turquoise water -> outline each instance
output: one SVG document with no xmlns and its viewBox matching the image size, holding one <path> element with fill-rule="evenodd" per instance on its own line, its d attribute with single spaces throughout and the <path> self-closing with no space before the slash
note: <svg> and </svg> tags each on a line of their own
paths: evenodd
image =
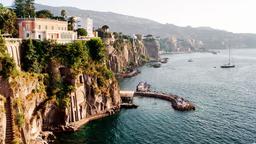
<svg viewBox="0 0 256 144">
<path fill-rule="evenodd" d="M 238 66 L 234 69 L 222 69 L 218 67 L 227 62 L 227 50 L 217 55 L 202 53 L 171 55 L 165 55 L 169 58 L 169 62 L 158 69 L 156 69 L 145 66 L 141 68 L 142 73 L 134 78 L 126 79 L 121 82 L 121 86 L 123 90 L 134 90 L 139 81 L 146 81 L 151 84 L 154 89 L 173 93 L 182 96 L 196 104 L 196 111 L 192 112 L 178 112 L 173 110 L 170 103 L 158 99 L 142 98 L 135 98 L 135 103 L 139 105 L 139 109 L 122 110 L 119 114 L 106 118 L 92 122 L 76 133 L 70 134 L 64 134 L 58 137 L 61 144 L 70 144 L 74 143 L 81 144 L 252 144 L 256 143 L 256 50 L 250 49 L 245 50 L 232 50 L 232 61 Z M 186 62 L 191 58 L 195 61 L 191 63 Z"/>
</svg>

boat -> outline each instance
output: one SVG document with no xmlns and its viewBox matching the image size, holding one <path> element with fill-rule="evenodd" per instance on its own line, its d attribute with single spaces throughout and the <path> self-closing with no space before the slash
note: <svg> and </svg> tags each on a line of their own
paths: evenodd
<svg viewBox="0 0 256 144">
<path fill-rule="evenodd" d="M 219 67 L 224 68 L 235 68 L 235 65 L 233 64 L 231 64 L 230 55 L 230 46 L 229 48 L 229 59 L 228 64 L 226 64 Z"/>
<path fill-rule="evenodd" d="M 193 60 L 191 59 L 189 59 L 188 62 L 193 62 Z"/>
<path fill-rule="evenodd" d="M 161 63 L 159 62 L 152 62 L 150 65 L 151 67 L 156 68 L 160 68 L 161 67 Z"/>
<path fill-rule="evenodd" d="M 161 61 L 159 62 L 163 63 L 167 63 L 168 62 L 168 58 L 163 58 L 159 60 Z"/>
</svg>

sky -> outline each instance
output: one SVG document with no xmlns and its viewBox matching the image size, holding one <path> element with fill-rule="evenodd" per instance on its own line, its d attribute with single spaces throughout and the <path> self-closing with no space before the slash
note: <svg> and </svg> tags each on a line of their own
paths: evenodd
<svg viewBox="0 0 256 144">
<path fill-rule="evenodd" d="M 35 0 L 36 3 L 48 5 L 53 6 L 70 6 L 88 10 L 102 11 L 113 12 L 133 16 L 139 17 L 146 18 L 157 21 L 164 24 L 166 23 L 173 24 L 180 26 L 189 26 L 196 27 L 205 26 L 228 31 L 236 33 L 256 33 L 256 0 Z M 11 5 L 13 2 L 13 0 L 0 0 L 0 2 L 7 6 Z"/>
</svg>

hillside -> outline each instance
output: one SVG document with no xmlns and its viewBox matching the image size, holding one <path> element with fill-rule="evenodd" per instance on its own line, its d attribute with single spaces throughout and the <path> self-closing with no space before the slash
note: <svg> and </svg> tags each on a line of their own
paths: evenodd
<svg viewBox="0 0 256 144">
<path fill-rule="evenodd" d="M 169 39 L 172 35 L 173 36 L 180 39 L 188 40 L 187 39 L 191 40 L 202 41 L 205 48 L 210 49 L 214 49 L 231 47 L 238 48 L 251 48 L 256 47 L 256 34 L 237 34 L 225 31 L 213 29 L 212 28 L 204 27 L 195 28 L 189 27 L 181 27 L 170 24 L 162 24 L 152 20 L 130 16 L 118 14 L 110 12 L 100 12 L 88 10 L 84 10 L 72 7 L 54 7 L 43 5 L 36 4 L 36 9 L 38 10 L 47 9 L 51 11 L 56 15 L 60 15 L 60 10 L 65 9 L 68 13 L 68 15 L 73 16 L 78 16 L 82 18 L 90 17 L 94 20 L 94 24 L 95 28 L 99 27 L 103 25 L 109 25 L 112 31 L 121 32 L 125 34 L 129 34 L 129 35 L 137 33 L 146 34 L 151 34 L 165 38 Z"/>
</svg>

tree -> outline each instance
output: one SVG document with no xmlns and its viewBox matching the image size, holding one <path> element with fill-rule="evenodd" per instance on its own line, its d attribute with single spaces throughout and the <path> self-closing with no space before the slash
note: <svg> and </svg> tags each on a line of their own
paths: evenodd
<svg viewBox="0 0 256 144">
<path fill-rule="evenodd" d="M 66 10 L 61 10 L 61 15 L 64 19 L 65 18 L 67 14 Z"/>
<path fill-rule="evenodd" d="M 75 31 L 77 31 L 78 38 L 80 36 L 87 36 L 87 31 L 83 28 L 79 28 Z"/>
<path fill-rule="evenodd" d="M 99 62 L 104 60 L 104 59 L 106 55 L 106 50 L 104 46 L 104 44 L 100 38 L 94 38 L 90 40 L 86 43 L 88 50 L 89 48 L 89 54 L 92 60 Z"/>
<path fill-rule="evenodd" d="M 75 17 L 74 18 L 73 16 L 69 18 L 68 21 L 68 30 L 74 30 L 74 26 L 75 22 L 76 22 Z"/>
<path fill-rule="evenodd" d="M 15 25 L 16 25 L 16 16 L 14 12 L 15 11 L 13 11 L 10 9 L 0 6 L 0 29 L 2 33 L 4 33 L 13 34 L 17 32 Z"/>
<path fill-rule="evenodd" d="M 53 16 L 53 14 L 48 10 L 41 10 L 36 12 L 36 17 L 41 18 L 52 18 Z"/>
<path fill-rule="evenodd" d="M 15 0 L 14 4 L 15 8 L 15 12 L 18 18 L 19 17 L 35 17 L 35 13 L 34 0 Z"/>
<path fill-rule="evenodd" d="M 25 1 L 23 0 L 15 0 L 14 3 L 15 8 L 15 12 L 18 18 L 19 17 L 24 17 L 25 15 Z"/>
</svg>

